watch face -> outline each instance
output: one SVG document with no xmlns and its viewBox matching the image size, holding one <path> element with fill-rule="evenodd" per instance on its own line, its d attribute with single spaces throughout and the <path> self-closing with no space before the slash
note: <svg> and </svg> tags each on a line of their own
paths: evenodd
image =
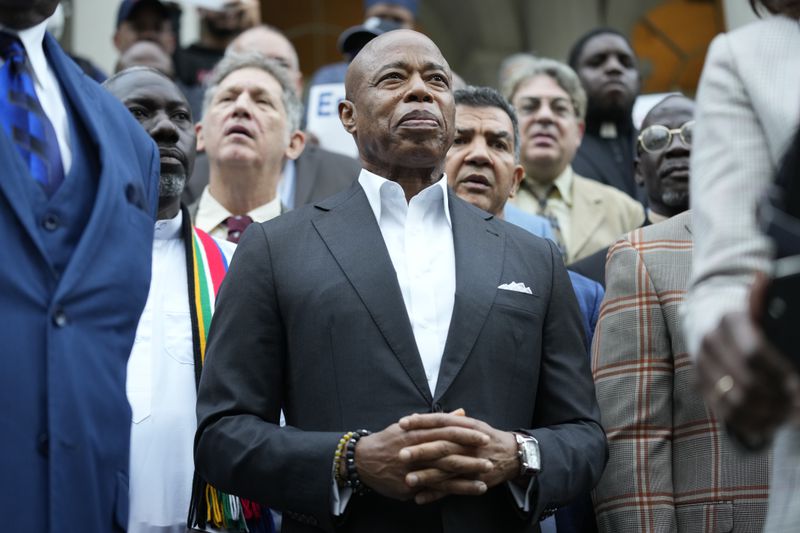
<svg viewBox="0 0 800 533">
<path fill-rule="evenodd" d="M 521 443 L 522 459 L 526 468 L 535 471 L 540 471 L 540 459 L 538 443 L 534 439 L 528 440 L 527 439 Z"/>
</svg>

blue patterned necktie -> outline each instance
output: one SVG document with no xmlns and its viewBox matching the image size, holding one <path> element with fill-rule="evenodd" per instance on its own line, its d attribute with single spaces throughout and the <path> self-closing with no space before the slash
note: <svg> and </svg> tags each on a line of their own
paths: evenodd
<svg viewBox="0 0 800 533">
<path fill-rule="evenodd" d="M 6 32 L 0 32 L 0 56 L 4 61 L 0 71 L 0 122 L 8 135 L 15 143 L 32 176 L 42 187 L 49 198 L 64 180 L 64 172 L 56 134 L 39 101 L 34 88 L 34 82 L 26 62 L 25 50 L 19 38 Z"/>
</svg>

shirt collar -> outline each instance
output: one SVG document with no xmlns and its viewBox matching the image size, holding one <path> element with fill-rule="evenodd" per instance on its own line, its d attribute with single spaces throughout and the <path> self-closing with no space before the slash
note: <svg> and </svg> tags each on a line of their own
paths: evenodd
<svg viewBox="0 0 800 533">
<path fill-rule="evenodd" d="M 380 223 L 383 201 L 393 195 L 398 193 L 389 191 L 399 191 L 400 195 L 405 203 L 405 197 L 402 187 L 395 182 L 388 180 L 369 171 L 362 169 L 358 179 L 359 183 L 364 190 L 368 201 L 377 221 Z M 426 198 L 430 197 L 432 205 L 439 205 L 442 209 L 448 224 L 452 229 L 452 224 L 449 209 L 448 190 L 446 173 L 440 180 L 425 188 L 412 198 Z"/>
<path fill-rule="evenodd" d="M 198 208 L 195 225 L 204 231 L 209 232 L 218 226 L 224 223 L 227 218 L 233 215 L 211 195 L 207 185 L 202 193 L 198 204 Z M 277 194 L 273 200 L 250 211 L 246 214 L 252 218 L 254 222 L 264 222 L 280 215 L 281 209 L 281 196 Z"/>
<path fill-rule="evenodd" d="M 177 214 L 171 219 L 159 220 L 155 221 L 155 228 L 154 239 L 159 240 L 165 240 L 176 239 L 180 237 L 180 232 L 182 225 L 182 212 L 180 209 Z"/>
<path fill-rule="evenodd" d="M 4 27 L 0 24 L 0 29 L 9 33 L 17 35 L 22 43 L 35 79 L 35 82 L 41 86 L 47 78 L 48 63 L 44 51 L 43 44 L 47 23 L 49 19 L 47 19 L 34 26 L 21 30 L 16 30 Z"/>
</svg>

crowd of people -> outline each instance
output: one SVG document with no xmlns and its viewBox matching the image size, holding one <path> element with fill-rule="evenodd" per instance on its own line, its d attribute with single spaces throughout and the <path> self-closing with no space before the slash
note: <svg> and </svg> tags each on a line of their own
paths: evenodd
<svg viewBox="0 0 800 533">
<path fill-rule="evenodd" d="M 695 99 L 681 93 L 667 94 L 635 125 L 631 114 L 642 83 L 638 58 L 624 33 L 597 27 L 577 40 L 563 61 L 519 52 L 503 61 L 495 88 L 470 86 L 455 74 L 434 41 L 414 29 L 417 0 L 364 0 L 364 23 L 346 30 L 338 42 L 345 61 L 325 66 L 305 84 L 296 49 L 281 30 L 263 23 L 257 0 L 230 0 L 219 10 L 200 8 L 200 41 L 179 48 L 176 4 L 154 0 L 122 0 L 112 41 L 121 55 L 108 79 L 86 58 L 70 58 L 47 29 L 59 0 L 0 0 L 0 216 L 7 238 L 0 274 L 3 313 L 0 388 L 0 506 L 8 531 L 174 533 L 193 531 L 307 532 L 800 532 L 800 365 L 792 330 L 800 301 L 800 188 L 800 0 L 749 0 L 760 20 L 714 38 Z M 304 115 L 304 94 L 320 83 L 342 98 L 334 104 L 347 143 L 341 149 Z"/>
</svg>

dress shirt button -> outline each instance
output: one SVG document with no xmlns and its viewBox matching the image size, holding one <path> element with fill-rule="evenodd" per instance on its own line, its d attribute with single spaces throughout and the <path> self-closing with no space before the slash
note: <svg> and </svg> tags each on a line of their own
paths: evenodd
<svg viewBox="0 0 800 533">
<path fill-rule="evenodd" d="M 48 213 L 43 220 L 43 225 L 44 229 L 51 232 L 56 230 L 60 225 L 60 221 L 58 216 L 52 213 Z"/>
<path fill-rule="evenodd" d="M 37 438 L 37 450 L 40 455 L 47 457 L 49 453 L 49 435 L 46 433 L 40 433 Z"/>
<path fill-rule="evenodd" d="M 53 317 L 53 321 L 56 326 L 60 328 L 65 327 L 68 323 L 67 314 L 60 308 L 55 310 Z"/>
</svg>

